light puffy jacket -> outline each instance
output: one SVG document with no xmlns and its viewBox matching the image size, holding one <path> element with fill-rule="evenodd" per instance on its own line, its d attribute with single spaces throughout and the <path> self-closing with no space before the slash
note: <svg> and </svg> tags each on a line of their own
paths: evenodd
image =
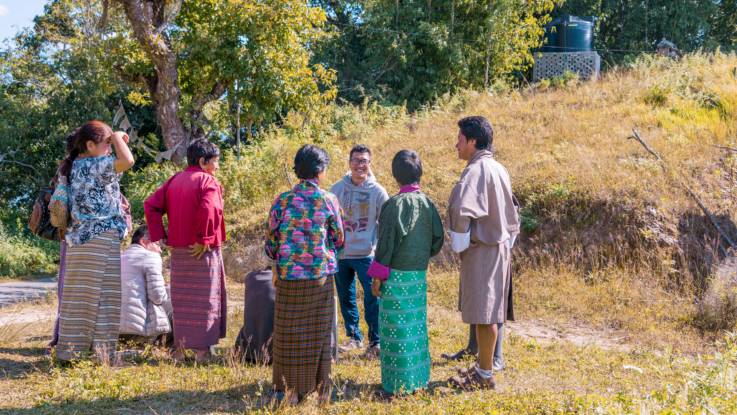
<svg viewBox="0 0 737 415">
<path fill-rule="evenodd" d="M 137 244 L 132 244 L 121 256 L 121 284 L 122 296 L 120 320 L 120 334 L 130 334 L 151 337 L 170 332 L 171 328 L 166 310 L 171 308 L 170 302 L 162 272 L 162 260 L 159 254 L 148 250 Z"/>
</svg>

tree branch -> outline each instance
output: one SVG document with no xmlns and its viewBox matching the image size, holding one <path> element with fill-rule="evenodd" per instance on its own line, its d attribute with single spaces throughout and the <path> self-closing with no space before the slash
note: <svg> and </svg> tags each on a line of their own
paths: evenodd
<svg viewBox="0 0 737 415">
<path fill-rule="evenodd" d="M 728 243 L 730 248 L 734 249 L 737 245 L 721 227 L 714 216 L 697 195 L 691 189 L 685 182 L 685 178 L 682 172 L 681 174 L 681 180 L 676 180 L 676 183 L 687 192 L 687 193 L 696 203 L 715 228 L 722 238 Z M 668 167 L 664 160 L 660 156 L 660 155 L 647 145 L 638 132 L 637 128 L 632 128 L 633 135 L 627 138 L 630 139 L 634 139 L 640 143 L 649 153 L 655 157 L 660 164 L 662 170 L 667 173 L 668 171 Z M 726 253 L 720 243 L 719 247 L 726 256 Z"/>
<path fill-rule="evenodd" d="M 20 166 L 33 170 L 37 170 L 36 169 L 35 167 L 25 163 L 18 161 L 9 159 L 5 159 L 10 155 L 14 154 L 14 152 L 10 152 L 12 153 L 0 154 L 0 163 L 10 164 L 14 164 Z"/>
<path fill-rule="evenodd" d="M 102 31 L 103 30 L 104 30 L 107 25 L 108 18 L 109 14 L 109 0 L 103 0 L 102 5 L 102 15 L 100 21 L 98 25 L 98 30 Z"/>
<path fill-rule="evenodd" d="M 182 122 L 178 115 L 181 93 L 178 81 L 177 57 L 170 45 L 169 39 L 163 30 L 172 18 L 163 11 L 167 2 L 163 0 L 117 0 L 123 3 L 126 16 L 131 25 L 134 36 L 152 63 L 156 72 L 155 79 L 147 79 L 156 110 L 157 121 L 161 129 L 167 149 L 179 148 L 172 159 L 176 162 L 182 161 L 186 148 L 189 135 L 186 131 Z M 174 10 L 178 14 L 178 3 Z"/>
</svg>

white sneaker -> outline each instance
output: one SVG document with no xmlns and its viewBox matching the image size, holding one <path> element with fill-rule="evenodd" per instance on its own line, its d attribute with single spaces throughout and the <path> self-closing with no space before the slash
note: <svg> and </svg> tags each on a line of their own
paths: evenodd
<svg viewBox="0 0 737 415">
<path fill-rule="evenodd" d="M 348 339 L 350 340 L 346 341 L 343 345 L 339 346 L 339 351 L 342 352 L 348 352 L 357 349 L 363 348 L 363 343 L 364 342 L 353 339 Z"/>
<path fill-rule="evenodd" d="M 494 372 L 496 372 L 504 370 L 505 366 L 503 361 L 499 359 L 495 359 L 494 358 L 492 367 Z"/>
</svg>

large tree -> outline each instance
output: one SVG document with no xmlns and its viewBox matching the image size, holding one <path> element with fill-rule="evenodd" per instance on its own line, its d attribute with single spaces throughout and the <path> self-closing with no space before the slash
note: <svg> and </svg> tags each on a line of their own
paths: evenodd
<svg viewBox="0 0 737 415">
<path fill-rule="evenodd" d="M 495 80 L 509 78 L 511 74 L 524 69 L 532 63 L 532 49 L 539 45 L 543 35 L 542 26 L 548 21 L 548 14 L 560 0 L 452 0 L 442 1 L 420 0 L 366 0 L 362 1 L 316 0 L 314 3 L 326 9 L 334 36 L 324 44 L 320 56 L 320 61 L 337 70 L 342 97 L 355 102 L 367 97 L 397 103 L 407 102 L 411 110 L 431 101 L 437 96 L 463 88 L 486 88 Z"/>
<path fill-rule="evenodd" d="M 146 74 L 138 74 L 145 83 L 152 98 L 156 113 L 157 120 L 167 148 L 174 151 L 174 161 L 181 160 L 185 154 L 187 141 L 190 136 L 185 129 L 179 114 L 181 95 L 177 64 L 177 55 L 172 45 L 168 31 L 170 25 L 176 17 L 181 6 L 181 0 L 118 0 L 123 6 L 134 36 L 150 61 L 154 70 Z M 103 6 L 104 13 L 102 17 L 101 26 L 105 28 L 110 5 L 106 2 Z M 213 95 L 222 94 L 223 90 L 216 90 Z M 211 99 L 216 99 L 220 96 L 215 96 Z M 123 78 L 128 74 L 122 73 Z"/>
<path fill-rule="evenodd" d="M 187 143 L 191 138 L 207 137 L 225 145 L 279 120 L 290 111 L 306 112 L 322 106 L 334 97 L 333 73 L 310 63 L 310 45 L 323 37 L 324 11 L 297 0 L 216 0 L 93 2 L 78 0 L 54 0 L 47 5 L 43 14 L 37 17 L 33 28 L 18 34 L 10 45 L 0 51 L 0 109 L 3 115 L 0 127 L 0 200 L 19 203 L 28 198 L 36 187 L 49 179 L 63 153 L 63 139 L 74 127 L 91 118 L 99 118 L 110 122 L 121 102 L 147 148 L 180 161 Z M 139 149 L 138 159 L 153 160 L 150 154 Z"/>
<path fill-rule="evenodd" d="M 244 1 L 240 0 L 110 0 L 122 5 L 136 40 L 153 70 L 145 71 L 146 64 L 120 65 L 122 77 L 131 80 L 139 79 L 147 88 L 156 109 L 157 119 L 167 147 L 176 159 L 181 158 L 189 140 L 207 135 L 206 105 L 227 97 L 236 126 L 245 125 L 246 135 L 250 137 L 254 127 L 277 119 L 289 110 L 310 108 L 319 102 L 333 99 L 332 75 L 319 65 L 310 66 L 308 45 L 321 37 L 325 16 L 322 9 L 310 7 L 303 1 L 289 0 Z M 120 33 L 115 41 L 126 42 L 125 33 Z M 235 135 L 240 138 L 240 128 L 235 128 Z"/>
</svg>

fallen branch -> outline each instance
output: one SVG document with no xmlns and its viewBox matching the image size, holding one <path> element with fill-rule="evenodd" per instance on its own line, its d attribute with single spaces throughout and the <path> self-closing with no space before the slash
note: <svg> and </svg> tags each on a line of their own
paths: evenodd
<svg viewBox="0 0 737 415">
<path fill-rule="evenodd" d="M 729 151 L 733 152 L 737 152 L 737 148 L 725 146 L 719 145 L 712 145 L 713 147 L 718 148 Z"/>
<path fill-rule="evenodd" d="M 722 238 L 728 243 L 730 248 L 734 249 L 736 245 L 726 232 L 721 227 L 714 216 L 697 195 L 693 192 L 689 186 L 685 183 L 686 179 L 681 172 L 681 180 L 677 180 L 677 184 L 685 190 L 688 194 L 696 203 L 702 211 L 709 219 L 712 224 L 716 229 Z M 640 143 L 648 152 L 656 158 L 664 172 L 668 173 L 668 167 L 664 160 L 660 156 L 660 155 L 647 145 L 640 135 L 636 127 L 632 129 L 633 135 L 628 137 L 628 139 L 634 139 Z M 719 246 L 723 254 L 727 255 L 727 253 L 721 245 Z"/>
</svg>

